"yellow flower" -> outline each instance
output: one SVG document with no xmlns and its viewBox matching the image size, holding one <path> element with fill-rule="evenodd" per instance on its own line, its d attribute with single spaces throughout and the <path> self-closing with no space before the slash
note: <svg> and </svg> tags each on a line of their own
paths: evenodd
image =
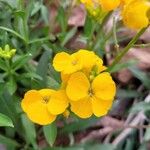
<svg viewBox="0 0 150 150">
<path fill-rule="evenodd" d="M 100 4 L 101 4 L 102 8 L 103 9 L 107 11 L 110 11 L 116 9 L 120 4 L 120 0 L 99 0 Z"/>
<path fill-rule="evenodd" d="M 56 116 L 64 112 L 68 106 L 68 99 L 66 95 L 64 90 L 54 91 L 56 90 L 47 89 L 43 89 L 38 91 L 36 90 L 31 90 L 26 93 L 21 103 L 22 108 L 29 118 L 32 121 L 38 124 L 42 125 L 46 125 L 52 123 L 56 118 Z"/>
<path fill-rule="evenodd" d="M 140 29 L 144 27 L 148 26 L 149 22 L 148 14 L 148 10 L 150 10 L 150 2 L 149 2 L 146 0 L 131 0 L 131 1 L 126 4 L 128 5 L 125 5 L 122 12 L 123 20 L 124 24 L 128 27 L 134 29 Z"/>
<path fill-rule="evenodd" d="M 106 72 L 102 73 L 101 73 L 97 76 L 90 82 L 86 75 L 82 72 L 75 72 L 77 73 L 73 73 L 70 77 L 67 84 L 66 91 L 68 98 L 70 99 L 71 107 L 72 112 L 73 112 L 77 115 L 82 118 L 86 118 L 90 117 L 93 113 L 98 117 L 102 116 L 106 114 L 110 108 L 115 95 L 116 90 L 116 86 L 109 73 Z"/>
<path fill-rule="evenodd" d="M 94 52 L 89 52 L 91 51 L 81 49 L 77 52 L 71 55 L 67 54 L 68 53 L 62 52 L 55 55 L 57 56 L 55 56 L 53 61 L 53 65 L 56 71 L 62 72 L 64 74 L 70 74 L 83 69 L 88 69 L 90 70 L 99 60 L 99 64 L 102 64 L 103 63 L 102 60 L 95 55 Z"/>
<path fill-rule="evenodd" d="M 95 0 L 80 0 L 81 2 L 82 3 L 86 5 L 87 6 L 94 6 L 94 2 L 93 1 Z"/>
<path fill-rule="evenodd" d="M 135 0 L 121 0 L 121 2 L 124 6 L 125 5 Z"/>
<path fill-rule="evenodd" d="M 75 53 L 71 55 L 68 54 L 64 52 L 60 52 L 62 53 L 55 54 L 57 55 L 55 56 L 53 61 L 53 65 L 56 71 L 63 72 L 65 74 L 69 74 L 77 71 L 81 69 L 82 69 L 82 63 L 80 59 L 79 61 L 79 58 L 77 54 Z"/>
</svg>

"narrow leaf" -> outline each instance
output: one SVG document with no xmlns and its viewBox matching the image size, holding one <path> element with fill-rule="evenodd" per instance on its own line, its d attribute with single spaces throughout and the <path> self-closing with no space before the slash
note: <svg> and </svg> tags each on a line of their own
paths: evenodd
<svg viewBox="0 0 150 150">
<path fill-rule="evenodd" d="M 5 126 L 14 127 L 12 120 L 7 116 L 3 114 L 0 113 L 0 126 Z"/>
<path fill-rule="evenodd" d="M 47 141 L 50 145 L 50 146 L 54 146 L 53 145 L 56 139 L 57 135 L 57 128 L 55 123 L 53 123 L 51 124 L 43 127 L 43 129 L 44 135 Z"/>
</svg>

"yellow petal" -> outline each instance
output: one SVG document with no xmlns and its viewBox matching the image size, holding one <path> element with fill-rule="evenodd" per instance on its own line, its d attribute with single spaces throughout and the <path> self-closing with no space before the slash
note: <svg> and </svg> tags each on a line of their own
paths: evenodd
<svg viewBox="0 0 150 150">
<path fill-rule="evenodd" d="M 64 74 L 62 71 L 61 73 L 61 81 L 62 81 L 61 85 L 61 89 L 65 89 L 67 85 L 67 83 L 69 79 L 71 74 Z"/>
<path fill-rule="evenodd" d="M 90 69 L 96 64 L 97 60 L 98 57 L 94 54 L 94 52 L 82 49 L 77 52 L 77 53 L 82 61 L 83 67 L 84 68 L 90 68 Z"/>
<path fill-rule="evenodd" d="M 126 5 L 125 6 L 122 12 L 123 20 L 124 24 L 128 27 L 134 29 L 140 29 L 144 27 L 148 26 L 149 22 L 149 19 L 147 15 L 148 11 L 149 9 L 150 11 L 150 3 L 148 1 L 144 0 L 135 0 L 133 1 L 132 1 Z"/>
<path fill-rule="evenodd" d="M 55 56 L 53 61 L 53 65 L 56 71 L 62 71 L 66 69 L 66 65 L 67 67 L 68 65 L 69 64 L 71 60 L 71 56 L 68 54 L 64 52 L 60 52 L 62 53 L 55 54 L 57 55 Z"/>
<path fill-rule="evenodd" d="M 35 123 L 42 125 L 46 125 L 52 123 L 56 118 L 56 116 L 51 114 L 48 112 L 46 104 L 43 104 L 39 101 L 36 102 L 29 105 L 31 106 L 28 107 L 28 111 L 26 112 L 28 117 L 29 117 L 29 119 Z"/>
<path fill-rule="evenodd" d="M 70 77 L 70 74 L 65 74 L 61 72 L 61 81 L 65 83 L 67 83 Z"/>
<path fill-rule="evenodd" d="M 21 105 L 23 109 L 27 114 L 27 115 L 31 121 L 32 121 L 41 125 L 45 125 L 50 123 L 54 121 L 56 117 L 57 116 L 52 115 L 47 111 L 47 107 L 43 100 L 43 96 L 48 96 L 49 94 L 52 90 L 46 89 L 42 89 L 44 90 L 40 90 L 40 92 L 35 90 L 31 90 L 26 93 L 24 99 L 22 100 Z"/>
<path fill-rule="evenodd" d="M 89 98 L 87 98 L 77 101 L 72 101 L 71 104 L 71 111 L 75 113 L 75 114 L 81 118 L 89 118 L 92 114 L 92 109 L 91 102 Z"/>
<path fill-rule="evenodd" d="M 38 91 L 41 96 L 44 97 L 50 97 L 53 92 L 54 94 L 55 90 L 49 89 L 42 89 Z"/>
<path fill-rule="evenodd" d="M 51 95 L 51 97 L 49 103 L 46 105 L 48 106 L 48 110 L 51 114 L 56 115 L 60 114 L 64 112 L 68 106 L 68 99 L 64 90 L 60 90 L 58 91 L 57 91 Z"/>
<path fill-rule="evenodd" d="M 87 78 L 84 73 L 80 72 L 79 72 L 72 74 L 68 81 L 68 86 L 67 84 L 66 91 L 67 95 L 69 98 L 70 99 L 74 101 L 77 101 L 83 98 L 84 98 L 88 95 L 88 91 L 90 87 L 90 84 Z"/>
<path fill-rule="evenodd" d="M 109 11 L 116 9 L 120 4 L 120 0 L 99 0 L 101 5 L 104 10 Z"/>
<path fill-rule="evenodd" d="M 98 117 L 106 115 L 108 111 L 111 107 L 112 105 L 112 101 L 110 100 L 111 101 L 106 101 L 99 99 L 98 99 L 94 97 L 92 101 L 92 108 L 94 115 Z"/>
<path fill-rule="evenodd" d="M 37 92 L 39 91 L 33 90 L 29 90 L 31 91 L 26 92 L 24 98 L 21 102 L 21 106 L 24 112 L 25 111 L 26 112 L 27 111 L 29 106 L 30 106 L 30 104 L 37 102 L 35 101 L 40 101 L 41 99 L 41 95 Z"/>
<path fill-rule="evenodd" d="M 66 65 L 66 69 L 62 72 L 65 74 L 70 74 L 75 72 L 81 70 L 83 66 L 82 65 L 82 61 L 78 54 L 76 53 L 75 53 L 71 55 L 71 60 L 69 64 L 68 65 L 67 67 Z"/>
<path fill-rule="evenodd" d="M 96 97 L 101 99 L 104 100 L 112 100 L 114 98 L 116 91 L 116 87 L 114 82 L 111 77 L 109 73 L 105 72 L 100 74 L 93 80 L 92 84 L 92 88 L 93 92 Z"/>
</svg>

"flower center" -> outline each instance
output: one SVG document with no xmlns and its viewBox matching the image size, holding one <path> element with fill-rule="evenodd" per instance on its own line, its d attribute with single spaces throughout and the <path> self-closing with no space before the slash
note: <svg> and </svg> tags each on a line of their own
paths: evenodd
<svg viewBox="0 0 150 150">
<path fill-rule="evenodd" d="M 49 102 L 50 98 L 50 96 L 44 96 L 42 100 L 43 103 L 46 104 Z"/>
<path fill-rule="evenodd" d="M 88 94 L 91 98 L 94 94 L 94 93 L 91 87 L 88 92 Z"/>
<path fill-rule="evenodd" d="M 77 64 L 77 60 L 73 60 L 72 63 L 73 66 Z"/>
</svg>

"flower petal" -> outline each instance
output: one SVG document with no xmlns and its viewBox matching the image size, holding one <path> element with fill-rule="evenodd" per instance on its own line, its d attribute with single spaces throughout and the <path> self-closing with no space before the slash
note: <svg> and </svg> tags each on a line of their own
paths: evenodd
<svg viewBox="0 0 150 150">
<path fill-rule="evenodd" d="M 88 80 L 88 79 L 85 74 L 81 72 L 77 72 L 77 73 L 72 74 L 68 81 L 68 86 L 67 84 L 66 91 L 67 95 L 69 98 L 70 99 L 74 101 L 77 101 L 87 96 L 88 95 L 88 91 L 90 86 L 90 84 Z"/>
<path fill-rule="evenodd" d="M 31 106 L 29 105 L 37 101 L 40 101 L 41 99 L 41 95 L 37 92 L 39 91 L 33 90 L 29 90 L 31 91 L 26 92 L 24 98 L 21 102 L 21 106 L 24 112 L 27 112 L 28 111 L 28 107 Z"/>
<path fill-rule="evenodd" d="M 45 104 L 43 101 L 43 96 L 49 96 L 53 90 L 48 89 L 44 89 L 39 91 L 35 90 L 31 90 L 26 93 L 24 98 L 21 103 L 21 105 L 23 109 L 27 114 L 27 115 L 31 121 L 32 121 L 41 125 L 45 125 L 50 123 L 54 121 L 56 117 L 56 116 L 50 114 L 47 110 L 46 102 Z"/>
<path fill-rule="evenodd" d="M 55 91 L 56 90 L 48 89 L 42 89 L 38 91 L 42 97 L 50 97 Z"/>
<path fill-rule="evenodd" d="M 109 11 L 116 9 L 120 4 L 120 0 L 99 0 L 101 5 L 104 10 Z"/>
<path fill-rule="evenodd" d="M 36 102 L 29 105 L 31 106 L 28 107 L 28 111 L 26 112 L 28 117 L 29 117 L 30 120 L 38 124 L 42 125 L 46 125 L 52 123 L 56 118 L 56 116 L 51 114 L 48 112 L 46 104 L 43 104 L 39 101 Z"/>
<path fill-rule="evenodd" d="M 57 55 L 55 56 L 53 61 L 53 65 L 56 71 L 61 71 L 65 70 L 68 65 L 69 64 L 71 60 L 71 56 L 68 54 L 64 52 L 60 52 L 62 53 L 55 54 Z"/>
<path fill-rule="evenodd" d="M 110 100 L 111 101 L 100 100 L 102 99 L 93 98 L 92 103 L 92 108 L 94 115 L 98 117 L 106 115 L 108 111 L 111 107 L 112 105 L 112 101 Z"/>
<path fill-rule="evenodd" d="M 72 101 L 71 104 L 71 111 L 75 113 L 75 114 L 81 118 L 89 118 L 92 114 L 92 109 L 91 102 L 89 98 L 87 98 L 77 101 Z"/>
<path fill-rule="evenodd" d="M 82 49 L 78 51 L 77 54 L 78 56 L 81 60 L 84 68 L 88 69 L 92 69 L 93 66 L 96 65 L 97 58 L 98 58 L 94 53 L 94 52 Z"/>
<path fill-rule="evenodd" d="M 123 21 L 126 26 L 133 29 L 142 29 L 144 27 L 148 26 L 149 22 L 148 13 L 149 8 L 150 10 L 150 2 L 149 2 L 146 0 L 134 0 L 132 1 L 126 5 L 124 7 L 123 12 L 122 10 Z"/>
<path fill-rule="evenodd" d="M 68 101 L 68 99 L 64 90 L 61 90 L 57 91 L 51 95 L 50 101 L 49 102 L 47 106 L 48 108 L 48 110 L 51 114 L 56 115 L 63 113 L 65 111 L 69 104 Z"/>
<path fill-rule="evenodd" d="M 92 84 L 92 88 L 93 92 L 96 97 L 101 99 L 104 100 L 112 100 L 114 98 L 116 91 L 116 87 L 114 81 L 113 82 L 112 78 L 109 73 L 105 72 L 100 74 L 93 80 Z"/>
</svg>

